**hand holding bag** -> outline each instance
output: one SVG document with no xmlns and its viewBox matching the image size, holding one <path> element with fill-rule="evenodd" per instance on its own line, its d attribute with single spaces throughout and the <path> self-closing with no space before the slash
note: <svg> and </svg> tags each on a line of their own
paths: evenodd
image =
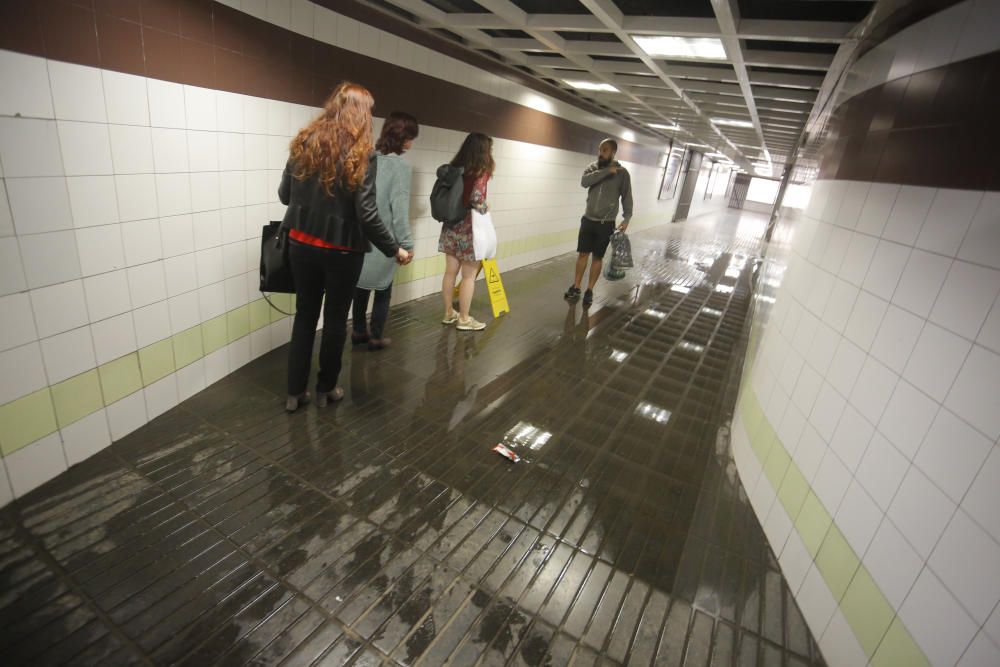
<svg viewBox="0 0 1000 667">
<path fill-rule="evenodd" d="M 495 229 L 489 212 L 481 213 L 474 209 L 471 211 L 472 219 L 472 224 L 473 246 L 476 261 L 480 261 L 486 259 L 495 259 L 497 250 L 497 238 Z"/>
</svg>

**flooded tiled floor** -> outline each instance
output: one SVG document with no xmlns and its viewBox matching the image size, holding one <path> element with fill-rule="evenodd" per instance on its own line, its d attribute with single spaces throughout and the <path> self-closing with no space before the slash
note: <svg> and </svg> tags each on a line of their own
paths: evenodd
<svg viewBox="0 0 1000 667">
<path fill-rule="evenodd" d="M 512 312 L 477 334 L 440 326 L 437 296 L 395 307 L 390 325 L 394 345 L 386 351 L 347 350 L 342 382 L 348 398 L 335 406 L 286 415 L 283 410 L 284 347 L 264 356 L 0 512 L 0 654 L 5 665 L 275 665 L 818 665 L 823 662 L 780 573 L 728 458 L 724 424 L 733 407 L 762 217 L 730 212 L 632 236 L 636 266 L 621 283 L 601 283 L 590 311 L 562 301 L 575 257 L 565 256 L 504 275 Z M 490 450 L 504 441 L 525 459 L 515 465 Z M 485 315 L 489 304 L 480 293 L 473 312 Z"/>
</svg>

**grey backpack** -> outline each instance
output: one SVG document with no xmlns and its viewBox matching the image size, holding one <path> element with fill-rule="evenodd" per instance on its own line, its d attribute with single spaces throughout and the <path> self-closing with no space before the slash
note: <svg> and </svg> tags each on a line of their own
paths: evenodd
<svg viewBox="0 0 1000 667">
<path fill-rule="evenodd" d="M 464 184 L 463 179 L 464 168 L 448 164 L 439 166 L 436 173 L 437 177 L 430 194 L 431 214 L 433 218 L 446 225 L 451 225 L 463 221 L 468 208 L 462 204 Z"/>
</svg>

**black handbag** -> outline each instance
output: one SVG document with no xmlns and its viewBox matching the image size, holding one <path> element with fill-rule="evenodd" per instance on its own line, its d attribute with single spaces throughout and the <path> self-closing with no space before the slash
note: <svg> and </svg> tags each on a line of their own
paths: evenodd
<svg viewBox="0 0 1000 667">
<path fill-rule="evenodd" d="M 267 300 L 266 293 L 295 293 L 294 279 L 289 258 L 289 247 L 288 230 L 282 226 L 281 221 L 273 221 L 262 228 L 260 267 L 260 290 Z M 285 313 L 279 309 L 268 299 L 268 303 L 278 311 Z"/>
</svg>

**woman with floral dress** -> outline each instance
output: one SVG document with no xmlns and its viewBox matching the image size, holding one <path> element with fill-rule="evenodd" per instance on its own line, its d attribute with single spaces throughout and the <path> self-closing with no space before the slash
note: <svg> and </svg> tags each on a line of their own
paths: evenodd
<svg viewBox="0 0 1000 667">
<path fill-rule="evenodd" d="M 469 316 L 469 311 L 475 287 L 475 279 L 481 263 L 475 259 L 472 231 L 472 209 L 484 214 L 488 211 L 487 198 L 487 184 L 495 169 L 495 163 L 492 157 L 492 139 L 483 133 L 470 133 L 450 164 L 463 168 L 463 204 L 469 209 L 462 221 L 453 225 L 443 225 L 439 240 L 439 251 L 446 255 L 446 265 L 442 285 L 442 296 L 444 304 L 443 324 L 456 324 L 457 329 L 463 331 L 478 331 L 484 329 L 486 325 Z M 453 293 L 459 272 L 462 278 L 459 288 L 459 311 L 453 309 Z"/>
</svg>

